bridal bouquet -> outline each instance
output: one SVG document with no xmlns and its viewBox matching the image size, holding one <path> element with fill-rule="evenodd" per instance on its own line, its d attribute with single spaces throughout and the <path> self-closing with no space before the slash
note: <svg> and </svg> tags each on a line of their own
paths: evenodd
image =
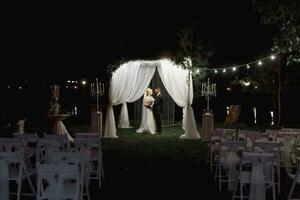
<svg viewBox="0 0 300 200">
<path fill-rule="evenodd" d="M 152 98 L 145 98 L 144 102 L 144 106 L 147 108 L 151 108 L 154 102 L 154 99 Z"/>
</svg>

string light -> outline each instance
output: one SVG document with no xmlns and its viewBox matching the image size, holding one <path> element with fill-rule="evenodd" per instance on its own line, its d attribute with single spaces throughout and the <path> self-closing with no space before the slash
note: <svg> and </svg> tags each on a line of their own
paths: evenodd
<svg viewBox="0 0 300 200">
<path fill-rule="evenodd" d="M 200 69 L 197 69 L 196 72 L 198 75 L 200 73 Z"/>
<path fill-rule="evenodd" d="M 259 60 L 258 65 L 262 65 L 262 62 L 260 61 Z"/>
<path fill-rule="evenodd" d="M 219 73 L 218 72 L 218 70 L 222 70 L 224 74 L 228 70 L 237 71 L 238 68 L 245 68 L 250 69 L 252 65 L 254 65 L 256 64 L 260 66 L 262 65 L 264 60 L 268 60 L 269 59 L 274 60 L 276 59 L 276 55 L 280 53 L 280 52 L 277 53 L 273 54 L 259 60 L 258 60 L 251 62 L 236 66 L 232 67 L 218 68 L 208 68 L 206 67 L 202 68 L 198 68 L 196 71 L 196 73 L 199 73 L 198 69 L 210 71 L 214 71 L 215 74 Z"/>
</svg>

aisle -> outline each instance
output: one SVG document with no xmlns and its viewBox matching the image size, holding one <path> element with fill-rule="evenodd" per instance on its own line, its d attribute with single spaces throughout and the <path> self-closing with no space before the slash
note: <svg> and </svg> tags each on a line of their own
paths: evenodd
<svg viewBox="0 0 300 200">
<path fill-rule="evenodd" d="M 107 196 L 116 197 L 121 193 L 127 197 L 140 197 L 139 192 L 149 197 L 157 198 L 162 195 L 166 196 L 173 195 L 183 195 L 187 197 L 199 196 L 200 197 L 208 196 L 212 199 L 231 199 L 231 193 L 220 193 L 206 164 L 206 157 L 207 151 L 206 144 L 198 140 L 190 141 L 178 139 L 182 132 L 181 128 L 179 126 L 163 129 L 163 135 L 148 135 L 135 133 L 134 129 L 119 130 L 120 139 L 103 139 L 103 147 L 105 170 L 105 180 L 103 189 L 99 193 L 100 196 Z"/>
</svg>

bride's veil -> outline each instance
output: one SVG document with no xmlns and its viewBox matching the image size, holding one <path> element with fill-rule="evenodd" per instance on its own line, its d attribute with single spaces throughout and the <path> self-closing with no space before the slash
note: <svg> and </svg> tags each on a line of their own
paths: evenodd
<svg viewBox="0 0 300 200">
<path fill-rule="evenodd" d="M 144 132 L 143 131 L 144 126 L 146 123 L 146 119 L 147 121 L 146 116 L 146 107 L 144 106 L 144 102 L 147 95 L 147 92 L 148 88 L 144 94 L 142 105 L 142 112 L 141 123 L 139 129 L 135 132 L 140 133 Z"/>
</svg>

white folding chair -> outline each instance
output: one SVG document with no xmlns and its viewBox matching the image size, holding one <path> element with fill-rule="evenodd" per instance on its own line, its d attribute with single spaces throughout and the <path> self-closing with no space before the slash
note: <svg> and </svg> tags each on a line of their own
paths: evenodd
<svg viewBox="0 0 300 200">
<path fill-rule="evenodd" d="M 58 164 L 41 164 L 37 163 L 37 200 L 60 199 L 69 199 L 76 200 L 80 199 L 80 170 L 78 165 Z"/>
<path fill-rule="evenodd" d="M 297 184 L 300 185 L 300 157 L 296 157 L 297 163 L 296 167 L 296 171 L 295 174 L 291 173 L 287 175 L 293 180 L 289 193 L 288 198 L 288 200 L 300 200 L 300 197 L 298 198 L 297 199 L 292 197 L 295 190 Z"/>
<path fill-rule="evenodd" d="M 88 166 L 89 162 L 88 158 L 89 154 L 87 151 L 81 151 L 79 152 L 53 152 L 49 153 L 46 157 L 46 163 L 49 164 L 69 164 L 78 165 L 80 170 L 80 178 L 81 176 L 80 183 L 81 199 L 83 199 L 84 191 L 83 192 L 84 187 L 85 187 L 88 200 L 90 200 L 89 189 L 89 177 Z"/>
<path fill-rule="evenodd" d="M 0 138 L 0 151 L 3 152 L 14 152 L 18 151 L 22 156 L 22 157 L 27 168 L 30 169 L 32 168 L 30 157 L 33 156 L 29 149 L 25 144 L 23 140 L 18 138 Z"/>
<path fill-rule="evenodd" d="M 246 136 L 247 146 L 247 151 L 252 151 L 253 147 L 253 143 L 256 141 L 269 141 L 269 134 L 263 133 L 258 133 L 258 132 L 256 133 L 248 132 Z"/>
<path fill-rule="evenodd" d="M 101 137 L 100 136 L 99 133 L 75 133 L 75 138 L 88 139 L 94 139 L 92 138 L 96 139 Z"/>
<path fill-rule="evenodd" d="M 294 146 L 297 145 L 298 134 L 297 134 L 293 132 L 279 132 L 276 136 L 276 142 L 282 143 L 281 144 L 281 156 L 282 166 L 286 168 L 286 169 L 292 166 L 293 159 L 292 156 L 295 152 L 294 151 Z"/>
<path fill-rule="evenodd" d="M 66 147 L 64 142 L 63 140 L 51 139 L 39 138 L 41 139 L 38 139 L 36 151 L 36 161 L 42 163 L 45 161 L 46 157 L 46 155 L 50 152 L 64 152 L 66 151 Z"/>
<path fill-rule="evenodd" d="M 50 134 L 46 134 L 44 133 L 43 135 L 45 139 L 51 140 L 55 140 L 62 141 L 62 142 L 65 146 L 65 149 L 70 150 L 71 150 L 70 143 L 68 139 L 68 136 L 66 134 L 62 135 Z"/>
<path fill-rule="evenodd" d="M 263 153 L 243 152 L 241 158 L 238 176 L 233 195 L 232 199 L 238 198 L 242 199 L 247 198 L 257 199 L 261 199 L 265 196 L 266 190 L 270 187 L 272 187 L 273 200 L 276 200 L 275 187 L 274 168 L 273 164 L 275 160 L 274 158 L 274 154 L 270 153 Z M 248 184 L 250 185 L 249 196 L 244 196 L 244 187 Z M 237 191 L 239 185 L 240 194 L 238 196 Z"/>
<path fill-rule="evenodd" d="M 24 145 L 25 145 L 29 152 L 29 157 L 33 157 L 35 155 L 36 151 L 37 140 L 40 138 L 38 137 L 37 133 L 23 133 L 25 134 L 19 133 L 13 133 L 14 138 L 18 138 L 23 141 Z"/>
<path fill-rule="evenodd" d="M 228 184 L 228 188 L 229 190 L 233 190 L 232 184 L 234 186 L 235 177 L 237 172 L 236 169 L 240 159 L 239 154 L 244 151 L 246 150 L 246 142 L 240 141 L 226 141 L 220 143 L 218 157 L 219 155 L 219 157 L 217 165 L 217 169 L 215 173 L 215 179 L 218 178 L 219 182 L 219 190 L 221 191 L 223 182 L 227 182 Z M 221 172 L 225 171 L 225 174 Z"/>
<path fill-rule="evenodd" d="M 241 138 L 246 140 L 248 134 L 255 134 L 260 132 L 257 130 L 253 131 L 255 130 L 247 130 L 239 129 L 238 132 L 238 136 Z"/>
<path fill-rule="evenodd" d="M 102 180 L 104 177 L 104 173 L 103 156 L 101 142 L 101 138 L 93 138 L 87 139 L 75 138 L 74 142 L 76 151 L 80 151 L 84 150 L 90 153 L 89 160 L 90 166 L 89 171 L 90 179 L 95 179 L 99 181 L 99 186 L 101 189 Z"/>
<path fill-rule="evenodd" d="M 275 181 L 275 183 L 278 187 L 278 193 L 280 193 L 281 167 L 281 144 L 277 142 L 265 142 L 255 141 L 253 145 L 253 152 L 269 153 L 273 153 L 275 157 L 274 158 L 275 160 L 274 164 L 276 167 L 277 177 L 277 181 Z"/>
<path fill-rule="evenodd" d="M 208 153 L 209 155 L 207 156 L 208 160 L 207 162 L 210 163 L 211 172 L 213 170 L 213 166 L 217 166 L 216 165 L 218 159 L 219 145 L 221 141 L 232 141 L 234 137 L 235 129 L 226 129 L 216 128 L 212 133 L 211 141 L 209 141 L 208 150 L 209 148 Z"/>
<path fill-rule="evenodd" d="M 277 129 L 266 129 L 265 134 L 268 134 L 270 139 L 273 141 L 276 141 L 276 136 L 277 138 L 278 133 L 283 132 L 288 132 L 286 131 L 285 131 Z"/>
<path fill-rule="evenodd" d="M 21 154 L 17 151 L 13 152 L 0 152 L 0 159 L 5 161 L 8 167 L 8 172 L 9 172 L 8 176 L 8 180 L 14 182 L 18 185 L 17 188 L 17 192 L 10 192 L 10 194 L 17 195 L 17 200 L 20 200 L 22 195 L 31 196 L 37 197 L 36 196 L 36 194 L 35 189 L 30 178 L 34 174 L 34 170 L 32 169 L 28 169 Z M 27 180 L 32 191 L 32 193 L 22 193 L 22 182 L 26 180 Z"/>
<path fill-rule="evenodd" d="M 282 131 L 293 132 L 300 133 L 300 129 L 294 128 L 290 128 L 282 127 L 281 129 Z"/>
</svg>

